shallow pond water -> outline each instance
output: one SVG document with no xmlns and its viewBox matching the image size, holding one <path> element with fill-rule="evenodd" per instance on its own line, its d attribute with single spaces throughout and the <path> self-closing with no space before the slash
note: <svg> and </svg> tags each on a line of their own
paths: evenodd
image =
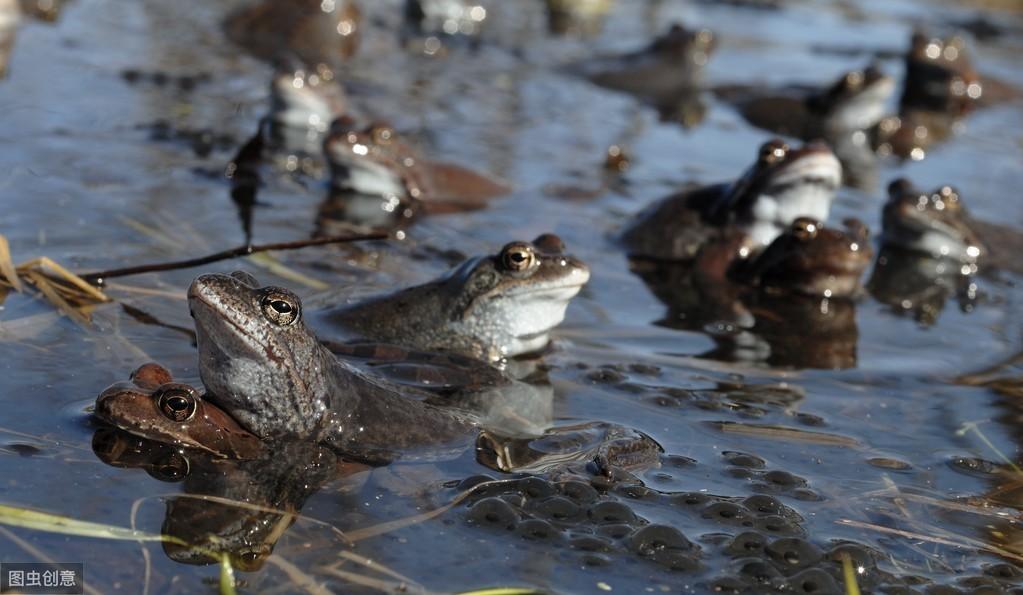
<svg viewBox="0 0 1023 595">
<path fill-rule="evenodd" d="M 424 282 L 450 267 L 446 250 L 468 255 L 492 252 L 508 241 L 554 231 L 594 272 L 542 360 L 512 365 L 539 365 L 558 425 L 601 419 L 636 428 L 665 447 L 660 465 L 614 482 L 580 469 L 527 478 L 490 471 L 467 453 L 450 461 L 352 469 L 340 480 L 325 471 L 321 453 L 295 453 L 309 466 L 263 463 L 230 467 L 117 440 L 101 431 L 87 411 L 98 392 L 145 361 L 159 361 L 187 381 L 197 381 L 195 347 L 181 331 L 141 322 L 120 304 L 134 305 L 168 325 L 192 328 L 184 293 L 197 269 L 128 277 L 109 286 L 116 303 L 97 306 L 87 327 L 76 324 L 39 299 L 9 294 L 0 309 L 0 502 L 155 533 L 225 523 L 223 539 L 247 534 L 233 515 L 182 493 L 257 500 L 302 517 L 264 515 L 248 519 L 274 551 L 236 552 L 242 589 L 263 592 L 373 591 L 401 581 L 436 592 L 516 585 L 556 592 L 706 592 L 715 587 L 828 592 L 841 587 L 840 551 L 852 553 L 863 589 L 1009 589 L 1023 583 L 1022 478 L 1011 466 L 1023 460 L 1023 411 L 1013 390 L 958 384 L 953 379 L 1008 359 L 990 378 L 1020 375 L 1019 278 L 979 279 L 982 297 L 969 312 L 950 301 L 929 326 L 865 296 L 856 303 L 851 368 L 830 371 L 725 361 L 710 334 L 663 325 L 665 307 L 631 271 L 613 236 L 631 213 L 688 182 L 728 180 L 748 165 L 766 134 L 745 124 L 732 108 L 707 96 L 704 121 L 687 129 L 658 120 L 655 110 L 567 74 L 561 66 L 589 54 L 639 46 L 674 20 L 711 28 L 721 42 L 706 71 L 708 84 L 824 82 L 876 55 L 899 54 L 918 23 L 940 30 L 975 16 L 976 9 L 931 2 L 786 2 L 778 11 L 702 2 L 618 0 L 599 37 L 549 37 L 539 3 L 517 0 L 492 7 L 492 42 L 431 58 L 403 52 L 381 22 L 372 26 L 350 73 L 356 103 L 414 133 L 432 154 L 497 174 L 514 184 L 515 192 L 479 212 L 423 218 L 398 243 L 277 253 L 280 269 L 252 259 L 209 264 L 202 272 L 246 269 L 265 283 L 288 285 L 304 296 Z M 229 45 L 218 24 L 231 3 L 74 1 L 54 24 L 28 21 L 21 25 L 7 78 L 0 82 L 2 226 L 16 261 L 45 255 L 79 272 L 191 257 L 235 246 L 245 241 L 222 169 L 266 110 L 270 68 Z M 953 183 L 976 217 L 1023 229 L 1023 111 L 1019 102 L 991 107 L 967 117 L 965 130 L 918 161 L 881 160 L 873 189 L 841 189 L 831 219 L 855 215 L 877 230 L 885 185 L 900 174 L 927 188 Z M 186 592 L 213 590 L 218 568 L 158 546 L 0 527 L 0 561 L 83 561 L 89 585 L 102 592 Z M 306 238 L 317 229 L 323 186 L 273 174 L 261 190 L 252 236 L 257 243 Z M 985 13 L 1009 32 L 991 41 L 969 43 L 977 68 L 1023 88 L 1021 16 L 1010 11 Z M 604 150 L 614 143 L 625 145 L 634 162 L 621 183 L 584 200 L 559 197 L 556 188 L 600 188 Z M 124 78 L 125 70 L 199 76 L 194 90 Z M 199 155 L 186 137 L 157 139 L 164 122 L 176 131 L 207 130 L 223 139 Z M 133 465 L 108 466 L 98 455 L 116 448 L 139 449 Z M 380 572 L 345 552 L 372 560 L 405 578 Z M 483 475 L 499 480 L 461 497 Z M 882 68 L 901 77 L 901 61 L 888 58 Z M 372 11 L 384 14 L 397 3 L 380 2 Z M 827 348 L 807 339 L 805 350 Z"/>
</svg>

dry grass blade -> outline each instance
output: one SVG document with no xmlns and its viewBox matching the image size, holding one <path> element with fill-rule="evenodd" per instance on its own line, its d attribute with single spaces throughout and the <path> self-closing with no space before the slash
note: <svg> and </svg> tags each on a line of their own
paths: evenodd
<svg viewBox="0 0 1023 595">
<path fill-rule="evenodd" d="M 274 565 L 287 574 L 296 587 L 304 590 L 312 595 L 332 595 L 332 592 L 309 575 L 290 562 L 276 554 L 272 554 L 267 558 L 267 562 Z"/>
<path fill-rule="evenodd" d="M 81 311 L 73 306 L 63 298 L 59 294 L 52 285 L 49 279 L 41 273 L 31 270 L 24 273 L 26 279 L 42 293 L 44 297 L 60 311 L 77 323 L 83 326 L 88 325 L 90 321 Z"/>
<path fill-rule="evenodd" d="M 411 584 L 404 582 L 395 582 L 371 577 L 335 568 L 327 568 L 324 572 L 344 579 L 350 582 L 363 586 L 373 588 L 386 593 L 400 593 L 412 595 L 430 595 L 430 592 L 421 586 L 416 584 Z"/>
<path fill-rule="evenodd" d="M 950 539 L 927 534 L 907 531 L 874 524 L 857 521 L 850 519 L 839 519 L 837 523 L 843 525 L 855 527 L 927 542 L 955 547 L 985 551 L 1023 563 L 1023 555 L 1018 553 L 967 537 L 955 536 L 959 539 Z"/>
<path fill-rule="evenodd" d="M 67 281 L 80 290 L 85 295 L 97 302 L 105 302 L 109 300 L 103 292 L 91 285 L 81 277 L 73 273 L 54 261 L 47 257 L 40 257 L 18 265 L 17 270 L 23 273 L 31 269 L 38 269 L 54 274 L 58 277 Z"/>
<path fill-rule="evenodd" d="M 280 277 L 303 285 L 312 289 L 321 291 L 330 288 L 329 284 L 323 282 L 303 274 L 285 265 L 273 257 L 270 253 L 264 252 L 251 255 L 247 260 L 267 270 L 271 273 Z"/>
<path fill-rule="evenodd" d="M 22 292 L 24 288 L 18 275 L 12 260 L 8 242 L 5 236 L 0 233 L 0 274 L 17 292 Z"/>
<path fill-rule="evenodd" d="M 855 439 L 839 435 L 821 432 L 803 430 L 784 426 L 773 425 L 750 424 L 735 422 L 708 422 L 709 425 L 723 432 L 773 439 L 803 442 L 812 444 L 853 448 L 859 447 L 860 443 Z"/>
<path fill-rule="evenodd" d="M 364 528 L 346 532 L 345 534 L 351 543 L 384 534 L 434 518 L 446 512 L 461 502 L 475 491 L 482 488 L 508 483 L 516 480 L 493 480 L 478 484 L 456 496 L 451 502 L 431 511 L 382 523 Z"/>
<path fill-rule="evenodd" d="M 460 592 L 455 595 L 544 595 L 547 591 L 526 587 L 496 587 Z"/>
<path fill-rule="evenodd" d="M 343 550 L 338 554 L 343 558 L 364 566 L 368 569 L 376 571 L 389 576 L 403 582 L 407 583 L 416 584 L 412 579 L 397 572 L 373 560 L 346 550 Z"/>
</svg>

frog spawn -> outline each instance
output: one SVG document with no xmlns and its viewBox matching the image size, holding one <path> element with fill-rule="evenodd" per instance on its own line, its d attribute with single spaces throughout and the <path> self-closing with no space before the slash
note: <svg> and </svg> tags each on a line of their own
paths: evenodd
<svg viewBox="0 0 1023 595">
<path fill-rule="evenodd" d="M 936 583 L 907 569 L 898 574 L 886 570 L 886 553 L 855 541 L 835 539 L 823 542 L 809 539 L 803 516 L 776 496 L 758 493 L 745 497 L 725 497 L 702 492 L 664 492 L 648 488 L 638 479 L 625 473 L 612 478 L 569 472 L 497 481 L 487 476 L 472 476 L 453 486 L 456 491 L 472 490 L 459 514 L 462 524 L 494 536 L 502 545 L 530 549 L 568 568 L 600 568 L 614 565 L 618 574 L 633 569 L 655 584 L 674 585 L 680 576 L 698 592 L 745 593 L 783 592 L 815 594 L 844 593 L 843 558 L 851 562 L 861 592 L 916 593 L 924 586 L 926 593 L 982 592 L 987 593 L 1022 593 L 1016 586 L 1023 574 L 1011 564 L 984 565 L 976 576 L 954 577 L 955 585 Z M 735 467 L 757 468 L 765 463 L 753 454 L 727 453 L 724 459 Z M 654 516 L 678 519 L 672 526 L 652 521 Z"/>
</svg>

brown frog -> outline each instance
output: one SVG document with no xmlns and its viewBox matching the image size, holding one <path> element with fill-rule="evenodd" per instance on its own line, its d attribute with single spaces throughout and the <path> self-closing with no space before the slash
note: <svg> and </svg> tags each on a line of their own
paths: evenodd
<svg viewBox="0 0 1023 595">
<path fill-rule="evenodd" d="M 680 24 L 673 24 L 669 30 L 645 47 L 620 55 L 597 56 L 580 62 L 573 67 L 574 71 L 600 86 L 630 94 L 657 108 L 663 119 L 677 121 L 687 127 L 698 124 L 703 119 L 706 108 L 699 96 L 703 69 L 717 44 L 713 33 L 707 29 L 691 30 Z"/>
<path fill-rule="evenodd" d="M 821 222 L 800 216 L 792 225 L 788 231 L 777 238 L 758 256 L 735 267 L 732 276 L 769 294 L 794 293 L 823 298 L 847 298 L 855 296 L 860 290 L 860 278 L 874 256 L 869 241 L 869 232 L 866 226 L 856 219 L 848 219 L 844 222 L 846 230 L 825 227 Z"/>
<path fill-rule="evenodd" d="M 379 121 L 361 129 L 351 118 L 344 117 L 335 121 L 324 143 L 324 151 L 331 170 L 331 186 L 336 189 L 349 191 L 363 195 L 383 197 L 393 202 L 385 203 L 385 209 L 396 210 L 403 203 L 411 203 L 421 207 L 427 212 L 451 212 L 484 208 L 489 199 L 508 193 L 510 189 L 504 183 L 457 165 L 425 158 L 411 145 L 402 139 L 390 125 Z"/>
<path fill-rule="evenodd" d="M 912 35 L 909 49 L 905 56 L 905 78 L 897 116 L 888 117 L 881 121 L 875 134 L 875 142 L 880 152 L 921 160 L 929 147 L 944 140 L 956 132 L 962 118 L 975 109 L 1019 98 L 1021 93 L 1011 85 L 991 77 L 983 77 L 973 68 L 963 39 L 959 37 L 937 38 L 918 31 Z"/>
<path fill-rule="evenodd" d="M 140 367 L 132 374 L 130 383 L 117 383 L 105 390 L 97 399 L 95 413 L 101 420 L 133 434 L 159 442 L 168 443 L 202 451 L 221 457 L 237 459 L 251 459 L 262 453 L 263 445 L 259 438 L 244 429 L 229 415 L 215 405 L 206 401 L 198 391 L 190 385 L 174 382 L 166 369 L 153 362 Z"/>
<path fill-rule="evenodd" d="M 706 244 L 737 233 L 744 237 L 745 256 L 771 242 L 801 215 L 825 221 L 842 175 L 841 163 L 824 143 L 810 142 L 799 148 L 791 148 L 779 139 L 772 139 L 759 148 L 757 160 L 743 175 L 733 182 L 704 186 L 674 194 L 658 201 L 638 214 L 620 237 L 631 257 L 663 261 L 691 261 Z"/>
<path fill-rule="evenodd" d="M 767 248 L 744 261 L 721 257 L 744 241 L 740 233 L 718 240 L 727 245 L 724 250 L 711 243 L 690 263 L 658 263 L 653 266 L 639 266 L 634 269 L 668 308 L 667 314 L 658 324 L 674 328 L 704 331 L 717 343 L 717 347 L 702 357 L 734 361 L 765 362 L 771 365 L 819 368 L 844 368 L 854 366 L 858 334 L 855 321 L 855 307 L 852 300 L 860 291 L 860 279 L 872 256 L 865 225 L 850 219 L 845 230 L 827 228 L 811 218 L 799 218 Z"/>
</svg>

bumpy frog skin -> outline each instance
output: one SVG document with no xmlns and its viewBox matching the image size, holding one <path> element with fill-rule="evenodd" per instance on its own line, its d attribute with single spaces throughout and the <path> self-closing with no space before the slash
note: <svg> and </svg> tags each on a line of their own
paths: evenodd
<svg viewBox="0 0 1023 595">
<path fill-rule="evenodd" d="M 946 258 L 968 263 L 976 262 L 986 251 L 973 229 L 970 218 L 956 190 L 948 186 L 943 186 L 930 193 L 918 191 L 907 179 L 897 179 L 890 184 L 888 201 L 883 210 L 883 244 L 929 255 L 936 258 Z"/>
<path fill-rule="evenodd" d="M 811 142 L 798 149 L 792 149 L 781 140 L 775 139 L 761 145 L 756 163 L 732 184 L 717 184 L 675 194 L 655 203 L 640 213 L 623 234 L 622 239 L 631 256 L 655 260 L 680 261 L 693 259 L 704 244 L 726 232 L 737 230 L 748 237 L 747 248 L 754 250 L 767 245 L 787 229 L 797 217 L 808 217 L 818 220 L 826 220 L 836 191 L 841 183 L 842 170 L 840 162 L 824 143 Z"/>
<path fill-rule="evenodd" d="M 699 87 L 701 73 L 715 46 L 715 36 L 707 29 L 689 30 L 676 23 L 663 35 L 657 38 L 648 47 L 620 56 L 598 57 L 581 64 L 579 69 L 583 75 L 598 85 L 626 92 L 659 103 L 669 100 L 672 96 Z"/>
<path fill-rule="evenodd" d="M 236 421 L 218 407 L 205 401 L 194 388 L 186 384 L 173 382 L 168 371 L 155 364 L 146 364 L 132 374 L 132 383 L 118 383 L 105 390 L 97 399 L 95 413 L 101 420 L 133 434 L 163 443 L 173 444 L 204 451 L 217 456 L 235 459 L 250 459 L 261 453 L 263 447 L 259 438 L 240 427 Z"/>
<path fill-rule="evenodd" d="M 539 350 L 549 343 L 549 331 L 563 320 L 568 303 L 589 279 L 589 268 L 575 257 L 564 254 L 564 245 L 557 236 L 545 233 L 531 242 L 511 242 L 495 255 L 470 259 L 441 279 L 332 311 L 327 315 L 330 323 L 340 325 L 364 338 L 399 344 L 416 349 L 448 351 L 488 360 L 510 357 Z"/>
<path fill-rule="evenodd" d="M 384 197 L 395 200 L 392 209 L 400 199 L 411 199 L 427 206 L 434 204 L 437 211 L 467 210 L 485 207 L 488 199 L 505 194 L 510 190 L 505 184 L 457 165 L 424 158 L 410 145 L 402 140 L 392 127 L 384 122 L 375 122 L 360 129 L 351 118 L 343 117 L 332 124 L 330 133 L 324 141 L 324 151 L 330 167 L 332 187 L 367 195 Z"/>
<path fill-rule="evenodd" d="M 754 284 L 767 293 L 793 293 L 830 298 L 854 297 L 860 291 L 860 278 L 873 257 L 866 226 L 854 219 L 845 221 L 846 231 L 824 227 L 820 222 L 807 218 L 798 218 L 792 225 L 789 231 L 775 239 L 763 252 L 736 272 L 738 278 Z"/>
<path fill-rule="evenodd" d="M 463 442 L 477 422 L 469 415 L 428 405 L 416 399 L 430 396 L 365 375 L 353 366 L 335 358 L 317 339 L 302 320 L 302 303 L 291 291 L 278 287 L 260 287 L 250 275 L 238 272 L 230 276 L 217 274 L 199 276 L 188 290 L 189 305 L 196 324 L 200 376 L 207 389 L 207 398 L 228 412 L 243 427 L 263 439 L 288 436 L 319 441 L 335 450 L 368 462 L 388 462 L 415 448 L 449 449 L 452 442 Z"/>
</svg>

